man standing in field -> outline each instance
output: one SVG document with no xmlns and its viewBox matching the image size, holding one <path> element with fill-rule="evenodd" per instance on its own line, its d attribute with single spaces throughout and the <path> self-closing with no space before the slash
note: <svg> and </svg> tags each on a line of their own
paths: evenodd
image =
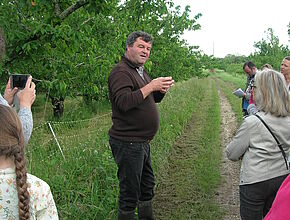
<svg viewBox="0 0 290 220">
<path fill-rule="evenodd" d="M 151 163 L 150 148 L 149 142 L 152 140 L 158 129 L 159 123 L 159 118 L 156 103 L 161 101 L 165 94 L 174 83 L 171 77 L 161 77 L 151 80 L 144 69 L 144 65 L 149 57 L 153 41 L 152 36 L 144 32 L 140 31 L 138 32 L 133 32 L 127 37 L 125 55 L 117 65 L 112 70 L 109 76 L 108 81 L 109 96 L 112 106 L 112 118 L 113 124 L 109 132 L 109 141 L 113 156 L 118 167 L 119 191 L 119 199 L 118 220 L 124 219 L 128 220 L 135 219 L 135 210 L 138 206 L 138 215 L 139 219 L 154 219 L 152 209 L 152 199 L 154 195 L 154 176 Z"/>
<path fill-rule="evenodd" d="M 255 64 L 249 61 L 243 65 L 243 69 L 246 74 L 248 75 L 247 80 L 246 87 L 244 93 L 244 95 L 242 99 L 242 109 L 244 113 L 244 115 L 248 115 L 248 113 L 247 109 L 249 105 L 249 101 L 251 94 L 251 86 L 253 85 L 254 77 L 256 73 L 257 70 Z"/>
</svg>

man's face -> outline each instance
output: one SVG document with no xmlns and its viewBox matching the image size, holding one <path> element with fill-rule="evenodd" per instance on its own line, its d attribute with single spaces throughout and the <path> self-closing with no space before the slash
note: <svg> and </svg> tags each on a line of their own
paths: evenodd
<svg viewBox="0 0 290 220">
<path fill-rule="evenodd" d="M 251 75 L 252 74 L 252 70 L 247 66 L 245 66 L 244 71 L 247 75 Z"/>
<path fill-rule="evenodd" d="M 280 69 L 281 72 L 284 76 L 288 83 L 290 80 L 290 61 L 286 59 L 283 59 L 282 63 L 281 64 L 281 69 L 280 67 L 281 71 Z"/>
<path fill-rule="evenodd" d="M 130 61 L 139 66 L 141 66 L 145 64 L 145 63 L 148 59 L 150 54 L 151 46 L 152 46 L 151 43 L 143 41 L 140 37 L 134 42 L 133 47 L 127 46 L 126 56 Z"/>
</svg>

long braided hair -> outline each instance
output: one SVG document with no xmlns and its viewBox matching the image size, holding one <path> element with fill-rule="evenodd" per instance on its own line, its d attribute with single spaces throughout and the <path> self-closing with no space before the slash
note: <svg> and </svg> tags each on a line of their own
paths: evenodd
<svg viewBox="0 0 290 220">
<path fill-rule="evenodd" d="M 24 140 L 21 123 L 15 111 L 10 107 L 5 106 L 0 104 L 0 156 L 7 158 L 11 158 L 14 162 L 15 166 L 16 178 L 16 183 L 18 195 L 19 217 L 20 220 L 26 220 L 30 219 L 29 206 L 29 194 L 27 188 L 28 188 L 27 179 L 26 163 L 24 149 Z"/>
</svg>

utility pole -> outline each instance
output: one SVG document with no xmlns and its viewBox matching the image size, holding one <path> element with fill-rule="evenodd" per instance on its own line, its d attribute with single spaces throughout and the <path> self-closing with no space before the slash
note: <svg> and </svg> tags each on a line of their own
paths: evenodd
<svg viewBox="0 0 290 220">
<path fill-rule="evenodd" d="M 213 57 L 214 55 L 214 40 L 213 42 Z"/>
</svg>

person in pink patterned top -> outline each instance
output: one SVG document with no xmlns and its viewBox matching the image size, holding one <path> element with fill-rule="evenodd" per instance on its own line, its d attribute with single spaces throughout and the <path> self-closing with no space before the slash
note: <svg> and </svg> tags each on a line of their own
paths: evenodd
<svg viewBox="0 0 290 220">
<path fill-rule="evenodd" d="M 21 123 L 17 114 L 12 108 L 0 104 L 0 219 L 17 220 L 15 219 L 26 220 L 58 220 L 58 215 L 54 200 L 49 186 L 47 183 L 33 175 L 27 173 L 26 168 L 26 161 L 24 151 L 24 138 Z"/>
</svg>

